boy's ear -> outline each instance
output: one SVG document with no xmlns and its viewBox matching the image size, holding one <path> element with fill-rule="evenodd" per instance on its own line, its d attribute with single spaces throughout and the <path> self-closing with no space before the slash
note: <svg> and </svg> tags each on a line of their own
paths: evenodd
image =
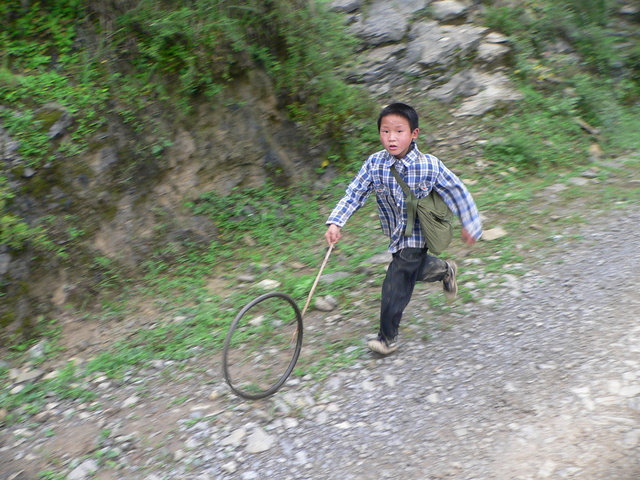
<svg viewBox="0 0 640 480">
<path fill-rule="evenodd" d="M 417 128 L 412 132 L 412 139 L 416 139 L 418 136 L 420 130 L 421 129 Z"/>
</svg>

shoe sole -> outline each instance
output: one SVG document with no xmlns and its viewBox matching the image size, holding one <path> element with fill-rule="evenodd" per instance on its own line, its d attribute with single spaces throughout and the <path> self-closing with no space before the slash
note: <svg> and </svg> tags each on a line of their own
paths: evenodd
<svg viewBox="0 0 640 480">
<path fill-rule="evenodd" d="M 398 349 L 398 345 L 390 346 L 392 347 L 386 346 L 379 341 L 372 340 L 368 342 L 369 349 L 373 351 L 382 355 L 387 355 L 394 352 Z"/>
<path fill-rule="evenodd" d="M 457 275 L 458 267 L 455 261 L 447 262 L 450 266 L 450 267 L 453 272 L 454 282 L 454 290 L 450 291 L 444 290 L 444 295 L 447 300 L 452 301 L 456 299 L 458 291 L 457 280 Z"/>
</svg>

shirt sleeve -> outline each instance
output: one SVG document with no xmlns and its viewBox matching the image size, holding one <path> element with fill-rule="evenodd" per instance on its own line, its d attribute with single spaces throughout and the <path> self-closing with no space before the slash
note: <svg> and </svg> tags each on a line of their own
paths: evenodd
<svg viewBox="0 0 640 480">
<path fill-rule="evenodd" d="M 439 160 L 440 166 L 440 173 L 437 178 L 434 188 L 440 195 L 451 211 L 459 217 L 463 228 L 469 233 L 472 238 L 478 240 L 482 234 L 482 223 L 478 209 L 472 196 L 462 181 Z"/>
<path fill-rule="evenodd" d="M 334 224 L 340 227 L 343 227 L 352 214 L 356 212 L 365 202 L 372 190 L 373 183 L 369 167 L 369 160 L 363 164 L 356 176 L 347 187 L 344 197 L 340 200 L 327 219 L 326 224 Z"/>
</svg>

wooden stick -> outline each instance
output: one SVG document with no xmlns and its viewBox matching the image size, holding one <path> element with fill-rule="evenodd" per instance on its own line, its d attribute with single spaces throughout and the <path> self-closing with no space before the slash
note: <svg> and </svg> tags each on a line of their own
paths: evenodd
<svg viewBox="0 0 640 480">
<path fill-rule="evenodd" d="M 323 262 L 320 268 L 320 270 L 316 278 L 309 294 L 305 305 L 302 311 L 302 315 L 303 317 L 309 305 L 314 292 L 319 281 L 321 275 L 330 255 L 334 245 L 330 244 Z"/>
</svg>

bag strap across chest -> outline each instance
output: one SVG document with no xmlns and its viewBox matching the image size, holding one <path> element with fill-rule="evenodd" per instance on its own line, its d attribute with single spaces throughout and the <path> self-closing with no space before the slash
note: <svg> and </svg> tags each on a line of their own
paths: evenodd
<svg viewBox="0 0 640 480">
<path fill-rule="evenodd" d="M 401 187 L 406 198 L 405 202 L 407 207 L 407 222 L 404 234 L 406 236 L 411 236 L 415 222 L 418 202 L 418 199 L 410 188 L 401 177 L 394 165 L 391 165 L 390 169 L 397 182 Z"/>
</svg>

